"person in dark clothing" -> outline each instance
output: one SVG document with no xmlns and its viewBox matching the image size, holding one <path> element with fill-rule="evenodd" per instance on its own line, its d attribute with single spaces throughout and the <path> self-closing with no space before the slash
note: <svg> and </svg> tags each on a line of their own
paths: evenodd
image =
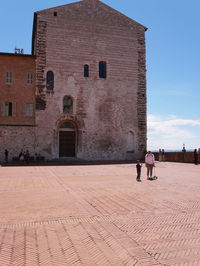
<svg viewBox="0 0 200 266">
<path fill-rule="evenodd" d="M 8 160 L 8 150 L 6 148 L 4 153 L 5 157 L 5 161 L 7 164 Z"/>
<path fill-rule="evenodd" d="M 137 176 L 136 180 L 139 182 L 141 182 L 141 169 L 142 165 L 138 159 L 137 161 L 136 168 L 137 172 Z"/>
<path fill-rule="evenodd" d="M 195 149 L 194 152 L 194 164 L 197 165 L 198 165 L 198 156 L 197 149 Z"/>
<path fill-rule="evenodd" d="M 26 164 L 29 164 L 30 154 L 29 155 L 29 150 L 26 150 L 24 157 Z"/>
</svg>

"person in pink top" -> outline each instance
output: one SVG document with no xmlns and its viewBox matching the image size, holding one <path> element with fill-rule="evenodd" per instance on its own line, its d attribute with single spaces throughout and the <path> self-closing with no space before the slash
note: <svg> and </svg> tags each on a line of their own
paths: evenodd
<svg viewBox="0 0 200 266">
<path fill-rule="evenodd" d="M 154 154 L 150 151 L 149 150 L 145 156 L 145 164 L 147 168 L 147 179 L 150 179 L 148 178 L 152 179 L 153 172 L 153 168 L 155 165 L 155 159 Z"/>
</svg>

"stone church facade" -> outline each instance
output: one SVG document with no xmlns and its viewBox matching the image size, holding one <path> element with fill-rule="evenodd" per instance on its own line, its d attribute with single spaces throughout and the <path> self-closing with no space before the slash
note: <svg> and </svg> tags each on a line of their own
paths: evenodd
<svg viewBox="0 0 200 266">
<path fill-rule="evenodd" d="M 146 150 L 146 84 L 145 27 L 106 5 L 98 0 L 84 0 L 79 2 L 40 11 L 34 14 L 32 46 L 32 59 L 35 63 L 34 76 L 35 101 L 34 110 L 34 121 L 31 128 L 32 133 L 24 134 L 30 144 L 21 143 L 23 149 L 29 148 L 30 152 L 40 154 L 48 160 L 74 158 L 81 160 L 132 160 L 141 158 Z M 8 147 L 13 155 L 15 142 L 11 145 L 5 142 L 12 141 L 7 134 L 0 134 L 0 140 L 4 142 L 3 149 Z M 15 127 L 2 122 L 2 116 L 0 116 L 0 124 L 7 128 Z M 14 128 L 19 131 L 23 128 L 20 123 Z M 21 145 L 19 140 L 17 146 Z"/>
</svg>

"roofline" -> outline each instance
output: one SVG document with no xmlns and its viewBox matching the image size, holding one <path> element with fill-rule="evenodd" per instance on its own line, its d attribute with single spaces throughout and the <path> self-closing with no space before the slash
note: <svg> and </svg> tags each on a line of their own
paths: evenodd
<svg viewBox="0 0 200 266">
<path fill-rule="evenodd" d="M 12 53 L 4 52 L 0 52 L 0 55 L 4 55 L 7 56 L 5 55 L 10 56 L 18 56 L 27 57 L 31 57 L 35 58 L 36 56 L 29 54 L 24 54 Z"/>
<path fill-rule="evenodd" d="M 119 11 L 112 7 L 99 0 L 97 1 L 99 2 L 105 6 L 111 9 L 112 9 L 120 15 L 125 17 L 125 18 L 129 20 L 135 24 L 136 24 L 144 29 L 144 31 L 147 31 L 148 29 L 147 27 L 141 24 L 129 17 Z M 76 1 L 72 3 L 67 4 L 54 7 L 45 9 L 38 11 L 37 11 L 33 14 L 36 15 L 40 13 L 40 12 L 44 12 L 44 11 L 53 9 L 62 7 L 67 6 L 73 5 L 76 4 L 81 3 L 86 0 L 81 0 L 83 1 Z"/>
<path fill-rule="evenodd" d="M 124 14 L 112 7 L 108 5 L 101 1 L 99 1 L 100 3 L 107 7 L 112 9 L 120 15 L 125 17 L 125 18 L 129 20 L 135 24 L 136 24 L 141 27 L 144 28 L 145 32 L 146 31 L 149 29 L 147 27 L 139 23 L 131 18 Z"/>
</svg>

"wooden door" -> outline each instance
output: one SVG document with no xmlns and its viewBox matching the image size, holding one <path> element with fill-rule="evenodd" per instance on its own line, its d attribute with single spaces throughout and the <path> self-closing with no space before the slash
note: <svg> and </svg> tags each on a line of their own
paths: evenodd
<svg viewBox="0 0 200 266">
<path fill-rule="evenodd" d="M 76 142 L 75 140 L 76 136 L 75 131 L 60 131 L 59 134 L 59 156 L 62 157 L 75 157 L 75 146 Z"/>
</svg>

